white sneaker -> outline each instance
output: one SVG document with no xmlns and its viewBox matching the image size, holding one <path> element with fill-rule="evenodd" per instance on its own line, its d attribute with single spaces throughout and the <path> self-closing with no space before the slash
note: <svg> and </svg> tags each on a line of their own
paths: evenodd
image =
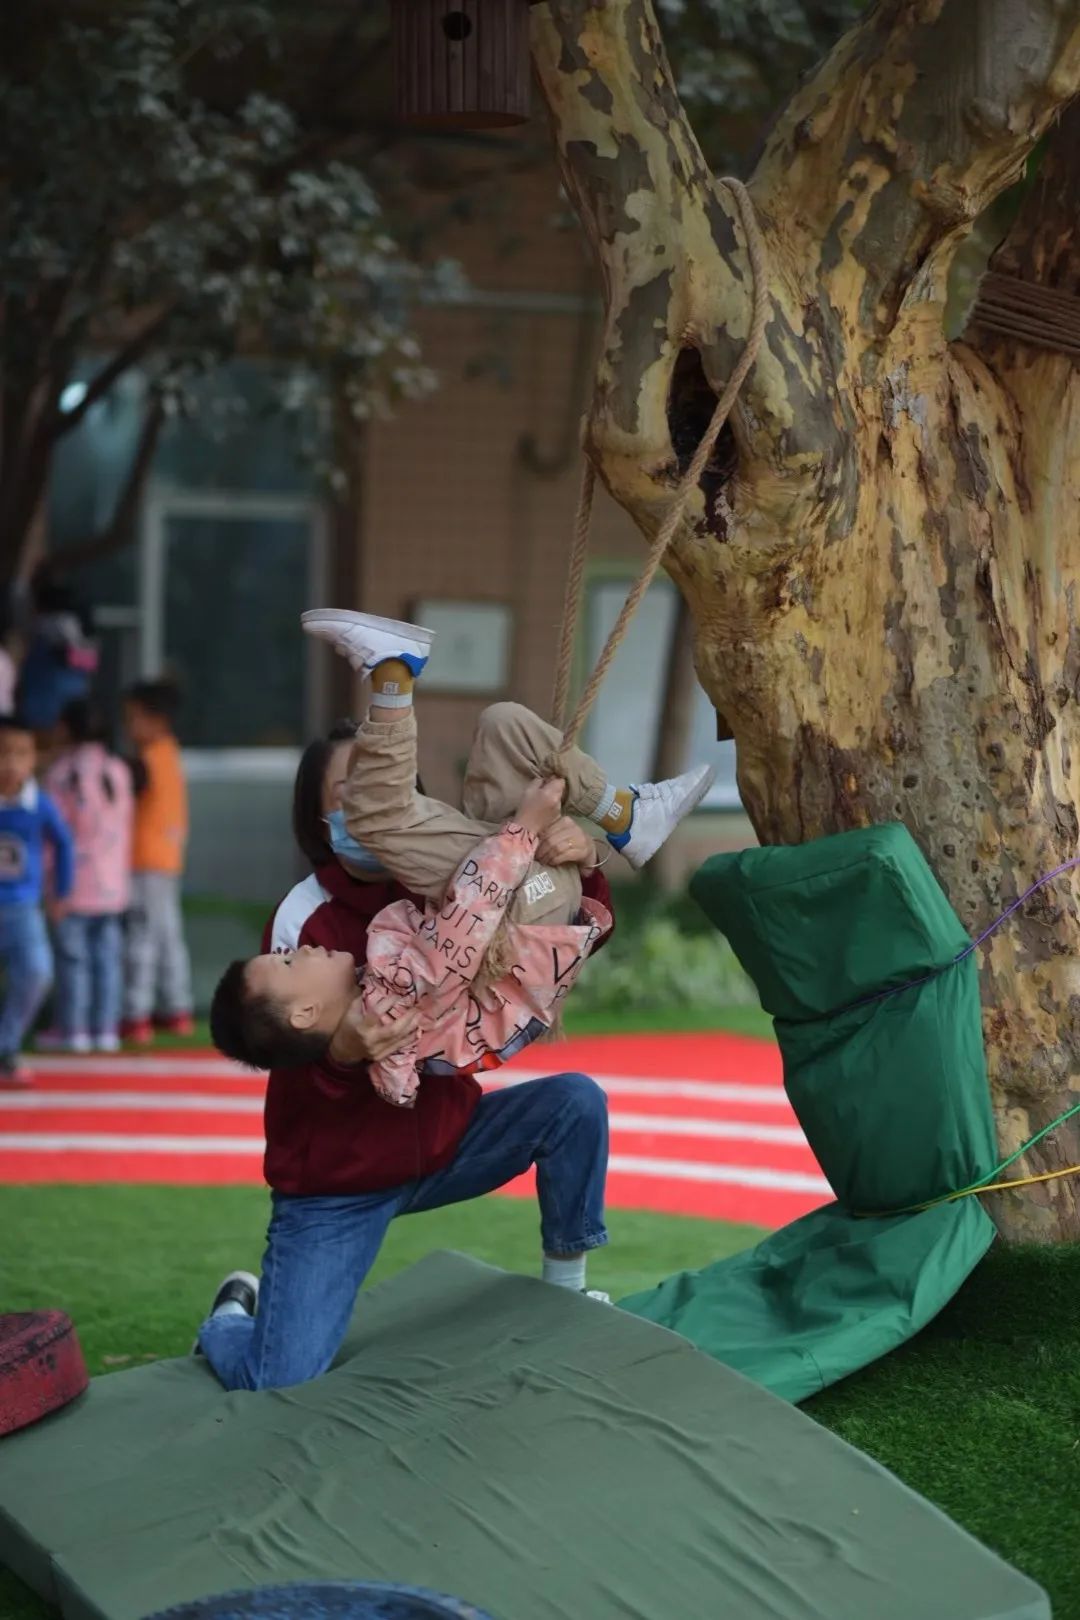
<svg viewBox="0 0 1080 1620">
<path fill-rule="evenodd" d="M 115 1054 L 120 1052 L 122 1043 L 118 1034 L 96 1036 L 93 1043 L 93 1047 L 96 1052 L 106 1054 Z"/>
<path fill-rule="evenodd" d="M 422 670 L 429 656 L 434 633 L 420 626 L 349 610 L 319 609 L 302 613 L 302 626 L 305 633 L 326 641 L 359 672 L 370 673 L 379 662 L 391 658 L 398 658 L 407 664 L 415 677 Z"/>
<path fill-rule="evenodd" d="M 639 870 L 656 854 L 682 820 L 695 809 L 712 785 L 715 778 L 715 768 L 703 765 L 672 779 L 635 788 L 636 797 L 630 829 L 623 834 L 608 834 L 608 842 L 623 855 L 632 867 Z"/>
<path fill-rule="evenodd" d="M 89 1054 L 93 1049 L 93 1044 L 89 1035 L 81 1034 L 66 1036 L 56 1031 L 42 1031 L 35 1039 L 35 1048 L 42 1052 L 84 1055 Z"/>
<path fill-rule="evenodd" d="M 613 1304 L 612 1299 L 610 1295 L 603 1291 L 586 1289 L 584 1292 L 585 1297 L 596 1302 L 611 1306 Z"/>
</svg>

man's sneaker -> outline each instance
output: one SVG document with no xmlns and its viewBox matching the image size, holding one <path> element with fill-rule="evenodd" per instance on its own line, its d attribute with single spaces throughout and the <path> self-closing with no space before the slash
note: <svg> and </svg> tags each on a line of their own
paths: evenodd
<svg viewBox="0 0 1080 1620">
<path fill-rule="evenodd" d="M 620 834 L 608 834 L 608 843 L 623 855 L 632 867 L 639 870 L 656 854 L 682 820 L 700 803 L 715 779 L 715 768 L 703 765 L 675 778 L 655 784 L 646 784 L 634 789 L 635 797 L 631 824 L 628 830 Z"/>
<path fill-rule="evenodd" d="M 370 674 L 378 663 L 393 657 L 405 663 L 414 677 L 420 674 L 429 657 L 434 632 L 415 625 L 349 610 L 318 609 L 302 613 L 302 626 L 305 633 L 326 641 L 358 671 Z"/>
<path fill-rule="evenodd" d="M 152 1022 L 148 1017 L 144 1019 L 123 1019 L 121 1026 L 121 1038 L 124 1043 L 137 1046 L 147 1046 L 152 1044 L 154 1039 L 154 1032 Z"/>
<path fill-rule="evenodd" d="M 121 1041 L 119 1035 L 115 1033 L 98 1035 L 94 1039 L 93 1045 L 96 1052 L 104 1054 L 115 1054 L 121 1051 Z"/>
<path fill-rule="evenodd" d="M 612 1305 L 612 1300 L 610 1295 L 604 1291 L 587 1289 L 583 1291 L 585 1297 L 596 1302 L 608 1305 Z"/>
<path fill-rule="evenodd" d="M 0 1054 L 0 1089 L 26 1089 L 34 1083 L 31 1075 L 21 1064 L 17 1053 Z"/>
<path fill-rule="evenodd" d="M 257 1308 L 259 1289 L 259 1280 L 249 1272 L 238 1270 L 227 1274 L 216 1291 L 209 1315 L 213 1317 L 226 1306 L 230 1307 L 229 1314 L 243 1314 L 254 1317 Z M 197 1337 L 192 1348 L 192 1355 L 202 1354 Z"/>
</svg>

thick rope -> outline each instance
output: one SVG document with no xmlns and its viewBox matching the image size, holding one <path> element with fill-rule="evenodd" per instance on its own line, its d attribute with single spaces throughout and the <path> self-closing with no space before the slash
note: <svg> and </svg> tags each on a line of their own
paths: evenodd
<svg viewBox="0 0 1080 1620">
<path fill-rule="evenodd" d="M 584 455 L 580 493 L 576 513 L 570 560 L 565 591 L 552 706 L 553 723 L 560 728 L 565 721 L 574 651 L 574 645 L 581 604 L 587 560 L 590 523 L 595 483 L 595 469 L 588 457 Z"/>
<path fill-rule="evenodd" d="M 745 347 L 719 399 L 710 422 L 683 477 L 649 551 L 643 570 L 629 593 L 568 724 L 564 728 L 564 748 L 576 744 L 605 677 L 634 616 L 663 561 L 742 386 L 759 353 L 769 312 L 767 253 L 749 194 L 741 181 L 728 177 L 719 182 L 732 196 L 743 227 L 753 278 L 753 303 L 751 324 Z M 595 477 L 587 458 L 576 517 L 556 675 L 553 710 L 556 724 L 561 724 L 569 685 L 587 550 Z"/>
<path fill-rule="evenodd" d="M 982 278 L 968 323 L 1037 347 L 1074 356 L 1080 356 L 1080 298 L 1056 288 L 1026 281 L 1018 277 L 989 272 Z"/>
</svg>

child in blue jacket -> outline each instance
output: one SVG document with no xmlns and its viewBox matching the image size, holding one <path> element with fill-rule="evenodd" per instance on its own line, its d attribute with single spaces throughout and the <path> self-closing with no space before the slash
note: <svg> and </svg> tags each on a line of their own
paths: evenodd
<svg viewBox="0 0 1080 1620">
<path fill-rule="evenodd" d="M 19 1064 L 19 1051 L 53 981 L 53 960 L 43 908 L 46 842 L 53 848 L 52 890 L 59 909 L 71 890 L 74 868 L 72 839 L 54 803 L 35 782 L 36 748 L 34 736 L 26 721 L 9 715 L 0 717 L 0 971 L 4 977 L 0 1005 L 0 1084 L 23 1085 L 29 1083 Z"/>
</svg>

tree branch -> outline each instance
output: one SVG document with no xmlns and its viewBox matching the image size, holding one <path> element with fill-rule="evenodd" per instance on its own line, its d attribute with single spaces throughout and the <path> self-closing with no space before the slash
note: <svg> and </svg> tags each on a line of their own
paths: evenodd
<svg viewBox="0 0 1080 1620">
<path fill-rule="evenodd" d="M 770 135 L 755 175 L 777 217 L 789 221 L 845 318 L 873 339 L 890 331 L 905 300 L 943 302 L 948 265 L 958 243 L 989 203 L 1020 177 L 1027 158 L 1060 107 L 1080 91 L 1080 3 L 1068 0 L 884 0 L 842 40 L 790 103 Z M 851 277 L 852 257 L 861 273 Z"/>
<path fill-rule="evenodd" d="M 744 346 L 750 327 L 753 279 L 733 204 L 711 175 L 677 94 L 650 0 L 552 0 L 532 8 L 533 56 L 554 131 L 564 180 L 600 263 L 606 310 L 605 328 L 587 437 L 589 451 L 610 489 L 647 532 L 657 526 L 685 460 L 673 442 L 673 417 L 682 419 L 675 436 L 699 438 L 710 413 L 695 380 L 701 376 L 715 401 Z M 722 452 L 711 491 L 703 489 L 706 528 L 725 536 L 737 492 L 731 487 L 736 467 L 744 490 L 756 480 L 754 499 L 742 504 L 757 514 L 761 539 L 798 528 L 800 511 L 835 501 L 846 456 L 843 420 L 830 384 L 837 370 L 824 324 L 807 321 L 800 287 L 779 272 L 770 284 L 773 313 L 760 354 L 724 433 L 738 453 Z M 770 201 L 755 191 L 761 230 L 771 239 Z"/>
<path fill-rule="evenodd" d="M 51 378 L 26 390 L 5 390 L 3 401 L 3 462 L 0 468 L 0 583 L 6 585 L 20 573 L 37 518 L 45 498 L 53 444 L 51 428 L 59 386 L 58 379 Z"/>
<path fill-rule="evenodd" d="M 151 468 L 166 417 L 162 401 L 156 395 L 147 408 L 127 478 L 119 497 L 110 523 L 96 535 L 56 552 L 51 560 L 58 571 L 69 573 L 89 565 L 125 548 L 133 539 L 143 490 Z"/>
<path fill-rule="evenodd" d="M 156 313 L 118 349 L 110 361 L 98 372 L 87 386 L 85 394 L 77 406 L 71 410 L 58 412 L 55 424 L 55 434 L 57 438 L 65 436 L 80 425 L 94 405 L 106 396 L 116 382 L 144 356 L 158 339 L 175 312 L 175 306 L 170 305 Z"/>
</svg>

